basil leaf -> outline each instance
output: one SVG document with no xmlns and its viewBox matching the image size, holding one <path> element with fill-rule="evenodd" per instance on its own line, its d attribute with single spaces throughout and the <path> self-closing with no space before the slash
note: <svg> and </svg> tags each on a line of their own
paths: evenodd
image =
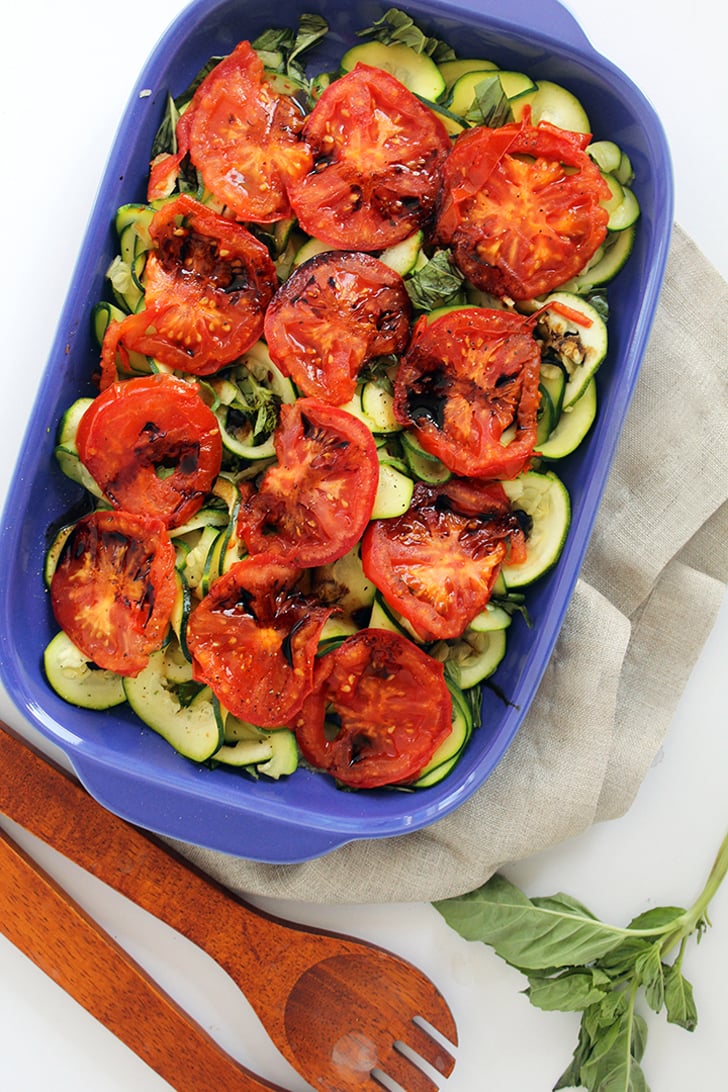
<svg viewBox="0 0 728 1092">
<path fill-rule="evenodd" d="M 610 999 L 615 996 L 620 996 L 621 1004 L 608 1004 L 606 996 L 603 1002 L 590 1006 L 584 1011 L 583 1020 L 584 1029 L 593 1045 L 601 1040 L 610 1042 L 618 1033 L 620 1023 L 629 1006 L 629 997 L 623 990 L 617 994 L 613 993 L 607 995 Z"/>
<path fill-rule="evenodd" d="M 667 926 L 673 925 L 677 920 L 685 914 L 685 910 L 679 907 L 663 906 L 653 908 L 639 915 L 630 922 L 628 928 L 635 931 L 653 929 L 657 932 L 663 932 Z"/>
<path fill-rule="evenodd" d="M 425 265 L 405 280 L 405 286 L 413 306 L 420 311 L 430 311 L 442 306 L 450 305 L 456 302 L 466 303 L 462 290 L 464 276 L 450 263 L 448 250 L 437 250 Z"/>
<path fill-rule="evenodd" d="M 289 75 L 291 65 L 298 56 L 311 48 L 328 33 L 328 24 L 324 18 L 319 15 L 302 13 L 299 18 L 298 30 L 288 57 Z"/>
<path fill-rule="evenodd" d="M 477 83 L 474 89 L 474 98 L 465 115 L 464 122 L 475 126 L 482 125 L 492 128 L 497 128 L 513 121 L 513 115 L 509 100 L 504 92 L 498 75 L 495 73 L 486 77 Z"/>
<path fill-rule="evenodd" d="M 643 1071 L 637 1061 L 633 1059 L 629 1059 L 607 1072 L 605 1076 L 599 1078 L 599 1084 L 588 1084 L 585 1086 L 598 1092 L 649 1092 L 649 1088 Z"/>
<path fill-rule="evenodd" d="M 363 383 L 371 381 L 376 382 L 386 391 L 391 394 L 393 390 L 392 382 L 388 372 L 397 364 L 398 360 L 395 354 L 370 358 L 358 372 L 358 381 Z"/>
<path fill-rule="evenodd" d="M 189 682 L 178 684 L 173 689 L 175 695 L 183 708 L 188 707 L 204 688 L 204 684 L 198 683 L 191 680 Z"/>
<path fill-rule="evenodd" d="M 269 28 L 264 31 L 251 43 L 253 49 L 257 52 L 266 52 L 271 54 L 280 53 L 291 48 L 294 38 L 294 34 L 290 27 L 284 28 Z"/>
<path fill-rule="evenodd" d="M 617 1021 L 627 1010 L 629 1003 L 629 996 L 625 990 L 613 990 L 605 995 L 599 1004 L 591 1006 L 587 1014 L 587 1020 L 594 1029 L 605 1027 Z"/>
<path fill-rule="evenodd" d="M 614 979 L 630 973 L 634 966 L 635 961 L 650 948 L 650 940 L 637 936 L 625 935 L 622 940 L 617 946 L 600 958 L 599 966 Z"/>
<path fill-rule="evenodd" d="M 611 981 L 608 976 L 596 969 L 583 969 L 585 970 L 570 971 L 552 978 L 541 978 L 529 975 L 529 988 L 525 991 L 532 1005 L 545 1011 L 581 1011 L 604 998 L 606 990 L 611 989 Z"/>
<path fill-rule="evenodd" d="M 418 52 L 430 56 L 437 63 L 456 58 L 456 54 L 452 47 L 440 39 L 426 35 L 403 10 L 390 8 L 370 26 L 357 32 L 358 37 L 371 37 L 385 45 L 394 43 L 408 46 Z"/>
<path fill-rule="evenodd" d="M 644 1056 L 646 1048 L 648 1035 L 648 1027 L 644 1018 L 637 1013 L 633 1013 L 632 1020 L 632 1036 L 631 1047 L 632 1053 L 635 1059 L 640 1063 Z"/>
<path fill-rule="evenodd" d="M 328 24 L 324 18 L 316 14 L 302 13 L 299 17 L 297 32 L 289 28 L 271 28 L 263 32 L 251 44 L 269 71 L 281 73 L 305 82 L 305 71 L 297 59 L 301 54 L 309 49 L 328 33 Z"/>
<path fill-rule="evenodd" d="M 665 994 L 665 988 L 663 968 L 661 957 L 661 946 L 658 942 L 653 944 L 642 954 L 637 959 L 634 964 L 635 976 L 643 985 L 647 1002 L 654 1012 L 660 1012 L 664 1004 Z"/>
<path fill-rule="evenodd" d="M 177 150 L 176 127 L 180 115 L 173 98 L 168 93 L 165 113 L 152 144 L 150 159 L 154 160 L 159 154 L 176 154 Z"/>
<path fill-rule="evenodd" d="M 609 316 L 609 306 L 607 292 L 605 288 L 601 287 L 587 293 L 585 297 L 595 309 L 603 320 L 607 323 Z"/>
<path fill-rule="evenodd" d="M 490 601 L 495 606 L 499 606 L 508 613 L 512 615 L 519 614 L 528 628 L 533 628 L 533 623 L 524 600 L 525 598 L 522 594 L 510 591 L 505 595 L 492 595 Z"/>
<path fill-rule="evenodd" d="M 268 436 L 273 432 L 277 424 L 280 399 L 270 388 L 261 383 L 250 373 L 241 373 L 237 380 L 238 395 L 233 404 L 234 408 L 250 419 L 252 426 L 253 438 L 258 439 L 261 435 Z"/>
<path fill-rule="evenodd" d="M 482 688 L 480 684 L 476 684 L 473 686 L 465 689 L 461 693 L 470 712 L 474 727 L 480 725 L 481 721 L 482 697 Z"/>
<path fill-rule="evenodd" d="M 594 921 L 598 920 L 594 914 L 582 903 L 571 896 L 562 893 L 558 893 L 552 896 L 540 897 L 535 897 L 531 900 L 534 906 L 547 910 L 558 913 L 576 914 Z"/>
<path fill-rule="evenodd" d="M 592 1050 L 580 1068 L 580 1081 L 587 1089 L 602 1092 L 648 1092 L 648 1087 L 639 1062 L 644 1053 L 647 1034 L 646 1022 L 630 1008 L 619 1021 L 605 1029 L 593 1043 Z"/>
<path fill-rule="evenodd" d="M 593 1071 L 598 1069 L 602 1061 L 619 1041 L 622 1024 L 622 1015 L 606 1024 L 598 1020 L 593 1020 L 593 1009 L 585 1010 L 583 1021 L 584 1030 L 589 1042 L 589 1048 L 583 1061 L 580 1072 L 580 1082 L 587 1086 L 587 1066 Z"/>
<path fill-rule="evenodd" d="M 484 886 L 469 894 L 437 902 L 434 906 L 445 918 L 449 925 L 468 939 L 479 940 L 493 947 L 500 956 L 519 969 L 528 970 L 549 967 L 565 967 L 588 963 L 601 957 L 619 944 L 625 931 L 606 925 L 587 912 L 562 905 L 557 908 L 539 907 L 502 876 L 496 873 Z"/>
<path fill-rule="evenodd" d="M 664 1000 L 668 1022 L 676 1024 L 689 1031 L 694 1031 L 698 1022 L 698 1016 L 693 994 L 692 985 L 684 978 L 678 965 L 674 964 L 664 967 Z"/>
<path fill-rule="evenodd" d="M 181 94 L 174 98 L 168 92 L 165 114 L 157 130 L 152 144 L 150 160 L 161 154 L 176 154 L 178 149 L 176 134 L 177 123 L 184 106 L 188 104 L 199 86 L 210 72 L 221 62 L 223 56 L 214 56 L 209 59 L 190 84 Z"/>
</svg>

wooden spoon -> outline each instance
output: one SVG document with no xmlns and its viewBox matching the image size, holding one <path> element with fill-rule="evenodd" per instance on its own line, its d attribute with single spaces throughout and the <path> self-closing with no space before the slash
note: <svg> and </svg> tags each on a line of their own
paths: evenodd
<svg viewBox="0 0 728 1092">
<path fill-rule="evenodd" d="M 0 931 L 41 969 L 131 1049 L 178 1092 L 200 1092 L 201 1088 L 246 1092 L 286 1092 L 280 1086 L 263 1080 L 234 1060 L 151 979 L 142 968 L 71 899 L 6 833 L 0 830 Z"/>
<path fill-rule="evenodd" d="M 253 908 L 148 835 L 99 806 L 83 788 L 7 731 L 0 731 L 0 811 L 201 947 L 227 971 L 252 1004 L 274 1043 L 296 1070 L 320 1092 L 357 1092 L 382 1088 L 378 1076 L 385 1073 L 409 1092 L 434 1092 L 439 1086 L 420 1066 L 419 1057 L 440 1074 L 448 1075 L 456 1064 L 452 1055 L 422 1023 L 426 1022 L 451 1044 L 458 1043 L 453 1014 L 432 982 L 407 961 L 378 947 L 344 936 L 288 923 Z"/>
</svg>

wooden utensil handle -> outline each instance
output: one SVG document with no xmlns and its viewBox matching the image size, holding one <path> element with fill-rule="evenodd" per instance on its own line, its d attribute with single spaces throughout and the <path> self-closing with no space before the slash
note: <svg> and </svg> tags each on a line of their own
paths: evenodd
<svg viewBox="0 0 728 1092">
<path fill-rule="evenodd" d="M 284 955 L 292 975 L 303 972 L 310 963 L 310 950 L 304 939 L 313 930 L 284 923 L 246 904 L 147 834 L 102 808 L 79 784 L 7 729 L 0 732 L 0 812 L 8 817 L 204 949 L 228 972 L 254 1005 L 262 987 L 271 996 L 280 986 L 282 1006 L 288 985 L 277 976 L 268 976 L 261 984 L 261 970 Z M 326 937 L 315 931 L 318 959 L 326 955 Z M 333 949 L 341 955 L 348 941 L 338 938 Z"/>
<path fill-rule="evenodd" d="M 154 982 L 139 965 L 1 830 L 0 833 L 0 931 L 82 1006 L 127 1045 L 178 1092 L 197 1092 L 201 1089 L 238 1089 L 246 1092 L 283 1092 L 280 1086 L 261 1080 L 233 1059 Z"/>
</svg>

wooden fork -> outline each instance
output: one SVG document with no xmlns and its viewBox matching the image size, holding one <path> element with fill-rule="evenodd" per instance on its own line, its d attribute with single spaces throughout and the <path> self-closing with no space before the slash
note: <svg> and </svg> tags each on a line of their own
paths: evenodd
<svg viewBox="0 0 728 1092">
<path fill-rule="evenodd" d="M 381 1088 L 383 1073 L 409 1092 L 435 1092 L 440 1085 L 426 1072 L 427 1067 L 447 1077 L 456 1061 L 439 1037 L 456 1046 L 457 1032 L 453 1016 L 439 991 L 423 973 L 403 959 L 379 947 L 345 936 L 285 922 L 251 907 L 144 832 L 106 811 L 78 784 L 8 731 L 0 732 L 0 811 L 202 948 L 223 967 L 248 998 L 276 1046 L 298 1072 L 319 1092 L 364 1092 Z"/>
</svg>

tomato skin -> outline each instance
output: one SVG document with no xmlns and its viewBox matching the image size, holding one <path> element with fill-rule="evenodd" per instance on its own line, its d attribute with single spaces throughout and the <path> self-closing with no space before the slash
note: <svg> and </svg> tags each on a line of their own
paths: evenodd
<svg viewBox="0 0 728 1092">
<path fill-rule="evenodd" d="M 304 137 L 313 152 L 313 169 L 289 187 L 290 202 L 303 230 L 332 246 L 355 250 L 376 251 L 400 241 L 431 219 L 440 185 L 441 167 L 450 149 L 450 140 L 442 122 L 390 73 L 362 64 L 326 87 L 304 125 Z"/>
<path fill-rule="evenodd" d="M 117 375 L 117 352 L 124 365 L 130 350 L 144 354 L 186 374 L 209 375 L 239 357 L 255 343 L 262 334 L 265 311 L 277 287 L 277 275 L 267 248 L 244 227 L 212 211 L 185 193 L 163 206 L 153 217 L 149 230 L 154 246 L 148 254 L 144 271 L 145 309 L 109 326 L 102 347 L 102 388 Z"/>
<path fill-rule="evenodd" d="M 363 629 L 317 661 L 314 691 L 306 698 L 293 726 L 303 755 L 309 763 L 351 788 L 368 789 L 413 781 L 452 729 L 452 700 L 444 679 L 443 666 L 401 635 L 378 629 Z M 326 737 L 325 726 L 327 707 L 332 707 L 340 729 L 333 740 Z"/>
<path fill-rule="evenodd" d="M 299 588 L 302 571 L 270 554 L 237 561 L 226 574 L 216 580 L 207 596 L 193 609 L 188 622 L 187 640 L 193 659 L 193 677 L 211 687 L 224 707 L 236 717 L 261 727 L 282 727 L 290 723 L 313 686 L 314 660 L 321 631 L 332 610 L 307 597 Z"/>
<path fill-rule="evenodd" d="M 460 476 L 482 478 L 513 478 L 528 466 L 535 446 L 539 398 L 540 352 L 527 320 L 513 312 L 466 306 L 432 320 L 418 319 L 409 347 L 401 360 L 394 386 L 394 413 L 404 427 L 413 427 L 422 446 Z M 515 426 L 515 436 L 505 445 L 500 439 L 509 427 Z"/>
<path fill-rule="evenodd" d="M 510 553 L 515 560 L 525 550 L 525 537 L 516 515 L 511 513 L 507 496 L 500 484 L 453 478 L 442 485 L 433 486 L 417 483 L 409 511 L 393 519 L 372 521 L 362 541 L 362 564 L 366 575 L 379 589 L 389 604 L 407 620 L 421 639 L 425 641 L 459 637 L 477 614 L 486 606 L 502 563 Z"/>
<path fill-rule="evenodd" d="M 243 41 L 206 76 L 195 93 L 191 103 L 179 121 L 176 132 L 178 152 L 152 164 L 148 194 L 149 200 L 165 196 L 171 191 L 181 164 L 187 154 L 202 176 L 207 188 L 229 208 L 237 219 L 262 223 L 272 222 L 292 215 L 286 189 L 290 183 L 311 169 L 311 153 L 300 137 L 304 119 L 301 111 L 289 96 L 277 94 L 266 79 L 262 62 L 248 41 Z"/>
<path fill-rule="evenodd" d="M 272 359 L 285 374 L 290 376 L 305 395 L 340 405 L 350 401 L 356 390 L 357 375 L 365 363 L 375 357 L 402 352 L 409 338 L 410 301 L 401 276 L 367 253 L 332 251 L 318 255 L 301 264 L 280 287 L 266 313 L 264 334 Z"/>
<path fill-rule="evenodd" d="M 65 543 L 52 579 L 50 593 L 54 616 L 61 627 L 86 657 L 98 666 L 125 676 L 136 676 L 147 665 L 150 654 L 161 646 L 166 635 L 177 592 L 175 573 L 176 554 L 163 521 L 154 518 L 121 511 L 97 511 L 79 520 Z"/>
<path fill-rule="evenodd" d="M 379 466 L 375 442 L 367 426 L 344 410 L 313 399 L 298 399 L 295 404 L 281 406 L 279 424 L 273 436 L 278 462 L 266 471 L 257 490 L 252 486 L 244 493 L 238 516 L 238 532 L 251 554 L 271 553 L 296 566 L 311 567 L 327 564 L 343 556 L 360 538 L 370 517 L 378 486 Z"/>
<path fill-rule="evenodd" d="M 610 195 L 598 168 L 584 150 L 591 136 L 564 131 L 544 122 L 534 126 L 521 121 L 495 129 L 478 126 L 459 135 L 443 170 L 443 186 L 435 234 L 436 241 L 452 247 L 454 258 L 464 275 L 477 287 L 496 296 L 522 300 L 547 294 L 577 274 L 592 256 L 605 237 L 608 212 L 599 204 Z"/>
</svg>

